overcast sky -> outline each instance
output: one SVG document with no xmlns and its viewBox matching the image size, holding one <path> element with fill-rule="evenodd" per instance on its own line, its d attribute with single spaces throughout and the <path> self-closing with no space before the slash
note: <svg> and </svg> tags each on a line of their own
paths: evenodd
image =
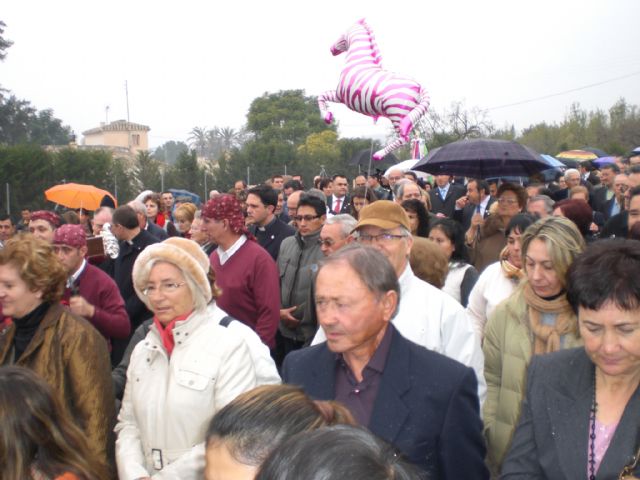
<svg viewBox="0 0 640 480">
<path fill-rule="evenodd" d="M 365 17 L 375 32 L 386 69 L 414 77 L 430 92 L 432 107 L 440 111 L 455 101 L 464 101 L 467 107 L 489 109 L 489 117 L 498 127 L 513 123 L 519 129 L 541 121 L 561 121 L 573 101 L 589 109 L 607 109 L 620 97 L 640 105 L 640 0 L 434 1 L 245 1 L 215 2 L 190 0 L 170 1 L 69 1 L 3 0 L 0 18 L 7 24 L 4 36 L 14 42 L 4 63 L 0 63 L 0 85 L 41 109 L 49 108 L 78 134 L 105 122 L 105 106 L 109 106 L 109 121 L 126 118 L 125 79 L 129 90 L 130 120 L 151 126 L 150 143 L 153 148 L 169 140 L 186 140 L 192 127 L 242 126 L 251 101 L 262 93 L 288 89 L 303 89 L 311 96 L 335 87 L 345 58 L 330 56 L 329 47 L 358 18 Z M 390 124 L 382 119 L 374 126 L 371 119 L 335 105 L 341 136 L 384 137 Z M 503 108 L 498 107 L 579 88 L 601 82 L 607 83 L 542 100 Z"/>
</svg>

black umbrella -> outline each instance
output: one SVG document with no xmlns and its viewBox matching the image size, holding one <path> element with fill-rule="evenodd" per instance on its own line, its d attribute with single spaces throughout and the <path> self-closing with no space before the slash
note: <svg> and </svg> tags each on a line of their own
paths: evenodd
<svg viewBox="0 0 640 480">
<path fill-rule="evenodd" d="M 526 177 L 553 167 L 549 162 L 533 150 L 514 141 L 510 141 L 487 139 L 473 139 L 456 141 L 431 151 L 428 156 L 415 165 L 413 169 L 427 172 L 435 175 L 442 174 L 480 178 L 515 176 Z"/>
<path fill-rule="evenodd" d="M 348 164 L 355 166 L 368 166 L 370 162 L 373 167 L 377 167 L 379 168 L 383 166 L 387 167 L 395 164 L 399 162 L 398 158 L 394 154 L 389 154 L 379 161 L 372 160 L 372 153 L 370 149 L 364 149 L 359 151 L 349 160 Z"/>
</svg>

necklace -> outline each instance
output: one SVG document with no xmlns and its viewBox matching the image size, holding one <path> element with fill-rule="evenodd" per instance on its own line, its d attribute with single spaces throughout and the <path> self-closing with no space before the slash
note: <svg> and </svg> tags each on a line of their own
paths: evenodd
<svg viewBox="0 0 640 480">
<path fill-rule="evenodd" d="M 593 391 L 592 402 L 590 410 L 590 432 L 589 439 L 590 437 L 589 454 L 589 480 L 595 480 L 595 467 L 596 461 L 595 457 L 596 423 L 596 413 L 597 409 L 596 394 L 596 377 L 595 368 L 594 366 L 593 379 Z"/>
</svg>

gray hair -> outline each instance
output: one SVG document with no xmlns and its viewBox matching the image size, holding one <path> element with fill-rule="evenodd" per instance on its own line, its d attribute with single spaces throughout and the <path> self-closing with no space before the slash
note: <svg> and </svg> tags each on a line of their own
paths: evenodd
<svg viewBox="0 0 640 480">
<path fill-rule="evenodd" d="M 94 217 L 99 214 L 103 212 L 107 212 L 112 215 L 114 210 L 113 208 L 107 206 L 103 206 L 101 207 L 100 207 L 94 211 Z"/>
<path fill-rule="evenodd" d="M 146 207 L 142 201 L 138 200 L 133 200 L 127 203 L 127 205 L 131 207 L 136 213 L 137 214 L 141 214 L 145 216 L 146 219 Z"/>
<path fill-rule="evenodd" d="M 358 244 L 351 244 L 320 260 L 318 264 L 318 273 L 327 266 L 346 263 L 357 275 L 368 290 L 378 297 L 383 295 L 390 291 L 395 291 L 398 298 L 396 309 L 393 314 L 392 318 L 396 315 L 400 302 L 400 288 L 397 275 L 389 260 L 380 252 L 376 249 L 370 246 Z"/>
<path fill-rule="evenodd" d="M 397 181 L 393 187 L 394 195 L 396 199 L 400 199 L 402 198 L 404 194 L 404 190 L 406 185 L 413 184 L 415 185 L 415 183 L 408 179 L 402 179 Z"/>
<path fill-rule="evenodd" d="M 529 199 L 529 203 L 537 202 L 539 201 L 543 202 L 544 208 L 547 214 L 551 214 L 553 210 L 554 200 L 549 197 L 550 196 L 544 195 L 537 195 L 535 196 L 534 196 Z"/>
<path fill-rule="evenodd" d="M 326 204 L 327 200 L 327 196 L 320 190 L 315 188 L 312 188 L 303 193 L 309 196 L 313 197 L 317 197 L 317 198 L 322 200 Z"/>
<path fill-rule="evenodd" d="M 349 214 L 341 214 L 328 217 L 325 223 L 326 225 L 339 224 L 341 227 L 341 233 L 343 238 L 348 237 L 355 228 L 357 224 L 357 220 Z"/>
<path fill-rule="evenodd" d="M 579 176 L 580 176 L 580 172 L 576 169 L 570 168 L 565 171 L 564 176 L 565 180 L 568 179 L 571 174 L 576 174 Z"/>
</svg>

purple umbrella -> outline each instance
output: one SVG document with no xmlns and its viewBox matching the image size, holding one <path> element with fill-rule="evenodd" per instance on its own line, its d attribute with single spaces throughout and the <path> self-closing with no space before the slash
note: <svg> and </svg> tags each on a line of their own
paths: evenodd
<svg viewBox="0 0 640 480">
<path fill-rule="evenodd" d="M 600 157 L 592 162 L 601 167 L 602 165 L 615 163 L 615 157 L 611 156 L 604 156 L 606 157 Z"/>
</svg>

